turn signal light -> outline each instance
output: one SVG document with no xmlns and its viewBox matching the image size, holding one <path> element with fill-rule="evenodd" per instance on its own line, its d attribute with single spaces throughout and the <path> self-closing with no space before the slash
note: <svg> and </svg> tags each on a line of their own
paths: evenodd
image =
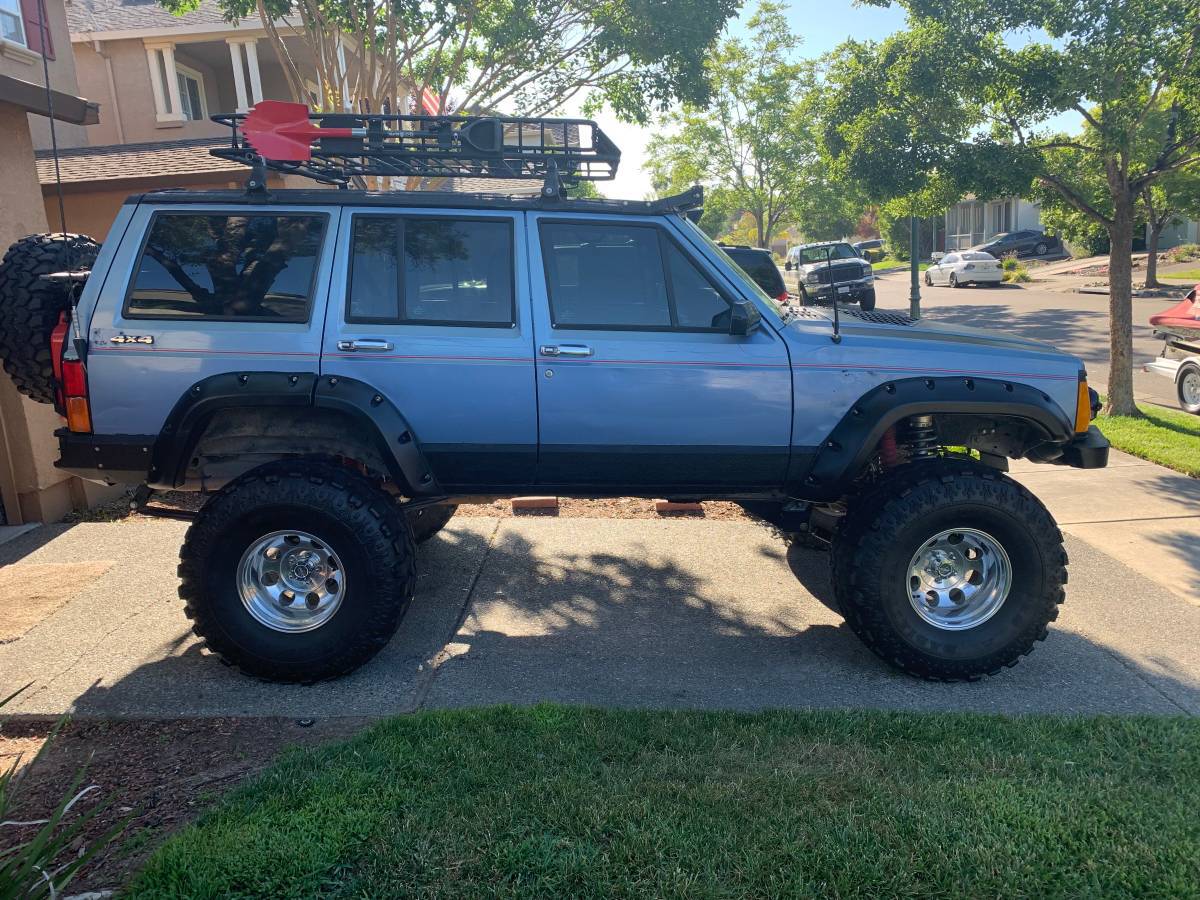
<svg viewBox="0 0 1200 900">
<path fill-rule="evenodd" d="M 84 397 L 67 397 L 65 406 L 68 429 L 74 433 L 90 433 L 92 429 L 88 399 Z"/>
<path fill-rule="evenodd" d="M 1091 397 L 1085 374 L 1081 373 L 1078 385 L 1077 407 L 1074 427 L 1075 433 L 1086 433 L 1092 420 Z"/>
</svg>

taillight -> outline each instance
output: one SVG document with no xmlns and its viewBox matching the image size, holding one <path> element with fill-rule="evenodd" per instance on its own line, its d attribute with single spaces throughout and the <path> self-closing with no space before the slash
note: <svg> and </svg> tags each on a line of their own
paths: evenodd
<svg viewBox="0 0 1200 900">
<path fill-rule="evenodd" d="M 92 429 L 88 396 L 86 368 L 81 360 L 63 360 L 61 364 L 62 384 L 65 412 L 69 430 L 76 433 L 90 433 Z"/>
<path fill-rule="evenodd" d="M 789 301 L 789 293 L 785 290 L 777 295 L 775 299 L 782 304 L 787 304 Z"/>
</svg>

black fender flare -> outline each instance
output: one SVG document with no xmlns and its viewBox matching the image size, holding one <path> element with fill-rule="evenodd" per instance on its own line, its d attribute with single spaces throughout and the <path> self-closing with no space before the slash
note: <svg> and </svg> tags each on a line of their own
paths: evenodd
<svg viewBox="0 0 1200 900">
<path fill-rule="evenodd" d="M 927 414 L 974 414 L 1023 420 L 1034 425 L 1043 444 L 1067 444 L 1073 437 L 1073 422 L 1057 403 L 1043 391 L 1024 383 L 986 378 L 964 377 L 915 377 L 886 382 L 875 387 L 860 397 L 823 442 L 808 468 L 790 488 L 794 496 L 825 500 L 836 499 L 865 464 L 888 428 L 911 416 Z"/>
<path fill-rule="evenodd" d="M 155 489 L 170 489 L 183 483 L 193 449 L 214 416 L 225 410 L 256 407 L 305 407 L 334 409 L 362 422 L 389 470 L 390 475 L 411 497 L 439 497 L 442 493 L 409 422 L 384 393 L 357 379 L 340 376 L 324 376 L 309 372 L 255 372 L 215 374 L 196 383 L 176 402 L 155 442 L 148 482 Z"/>
</svg>

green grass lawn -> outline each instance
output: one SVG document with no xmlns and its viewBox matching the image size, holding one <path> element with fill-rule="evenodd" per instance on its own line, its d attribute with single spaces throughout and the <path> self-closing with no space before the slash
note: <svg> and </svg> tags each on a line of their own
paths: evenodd
<svg viewBox="0 0 1200 900">
<path fill-rule="evenodd" d="M 887 257 L 872 263 L 872 268 L 877 271 L 883 269 L 890 269 L 898 267 L 909 267 L 908 261 Z M 918 265 L 920 272 L 926 269 L 932 264 L 928 261 L 919 261 Z"/>
<path fill-rule="evenodd" d="M 1181 896 L 1195 893 L 1200 882 L 1200 720 L 1187 718 L 992 717 L 966 714 L 633 712 L 541 706 L 427 713 L 385 721 L 343 745 L 290 752 L 253 784 L 238 790 L 155 852 L 129 892 L 140 897 L 563 896 L 577 897 L 912 896 L 1006 897 Z"/>
<path fill-rule="evenodd" d="M 1161 275 L 1162 278 L 1173 280 L 1178 280 L 1196 283 L 1200 281 L 1200 268 L 1195 268 Z"/>
<path fill-rule="evenodd" d="M 1183 412 L 1140 403 L 1139 408 L 1145 415 L 1145 419 L 1122 417 L 1100 416 L 1095 423 L 1115 448 L 1195 477 L 1200 477 L 1200 417 Z"/>
</svg>

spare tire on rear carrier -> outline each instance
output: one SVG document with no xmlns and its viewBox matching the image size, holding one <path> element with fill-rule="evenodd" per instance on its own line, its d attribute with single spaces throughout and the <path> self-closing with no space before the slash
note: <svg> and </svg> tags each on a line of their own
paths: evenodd
<svg viewBox="0 0 1200 900">
<path fill-rule="evenodd" d="M 71 290 L 69 285 L 42 279 L 42 275 L 92 268 L 100 246 L 88 236 L 68 233 L 29 235 L 14 243 L 8 250 L 0 264 L 0 361 L 20 392 L 37 402 L 55 403 L 55 387 L 50 338 L 61 314 L 70 304 Z"/>
</svg>

